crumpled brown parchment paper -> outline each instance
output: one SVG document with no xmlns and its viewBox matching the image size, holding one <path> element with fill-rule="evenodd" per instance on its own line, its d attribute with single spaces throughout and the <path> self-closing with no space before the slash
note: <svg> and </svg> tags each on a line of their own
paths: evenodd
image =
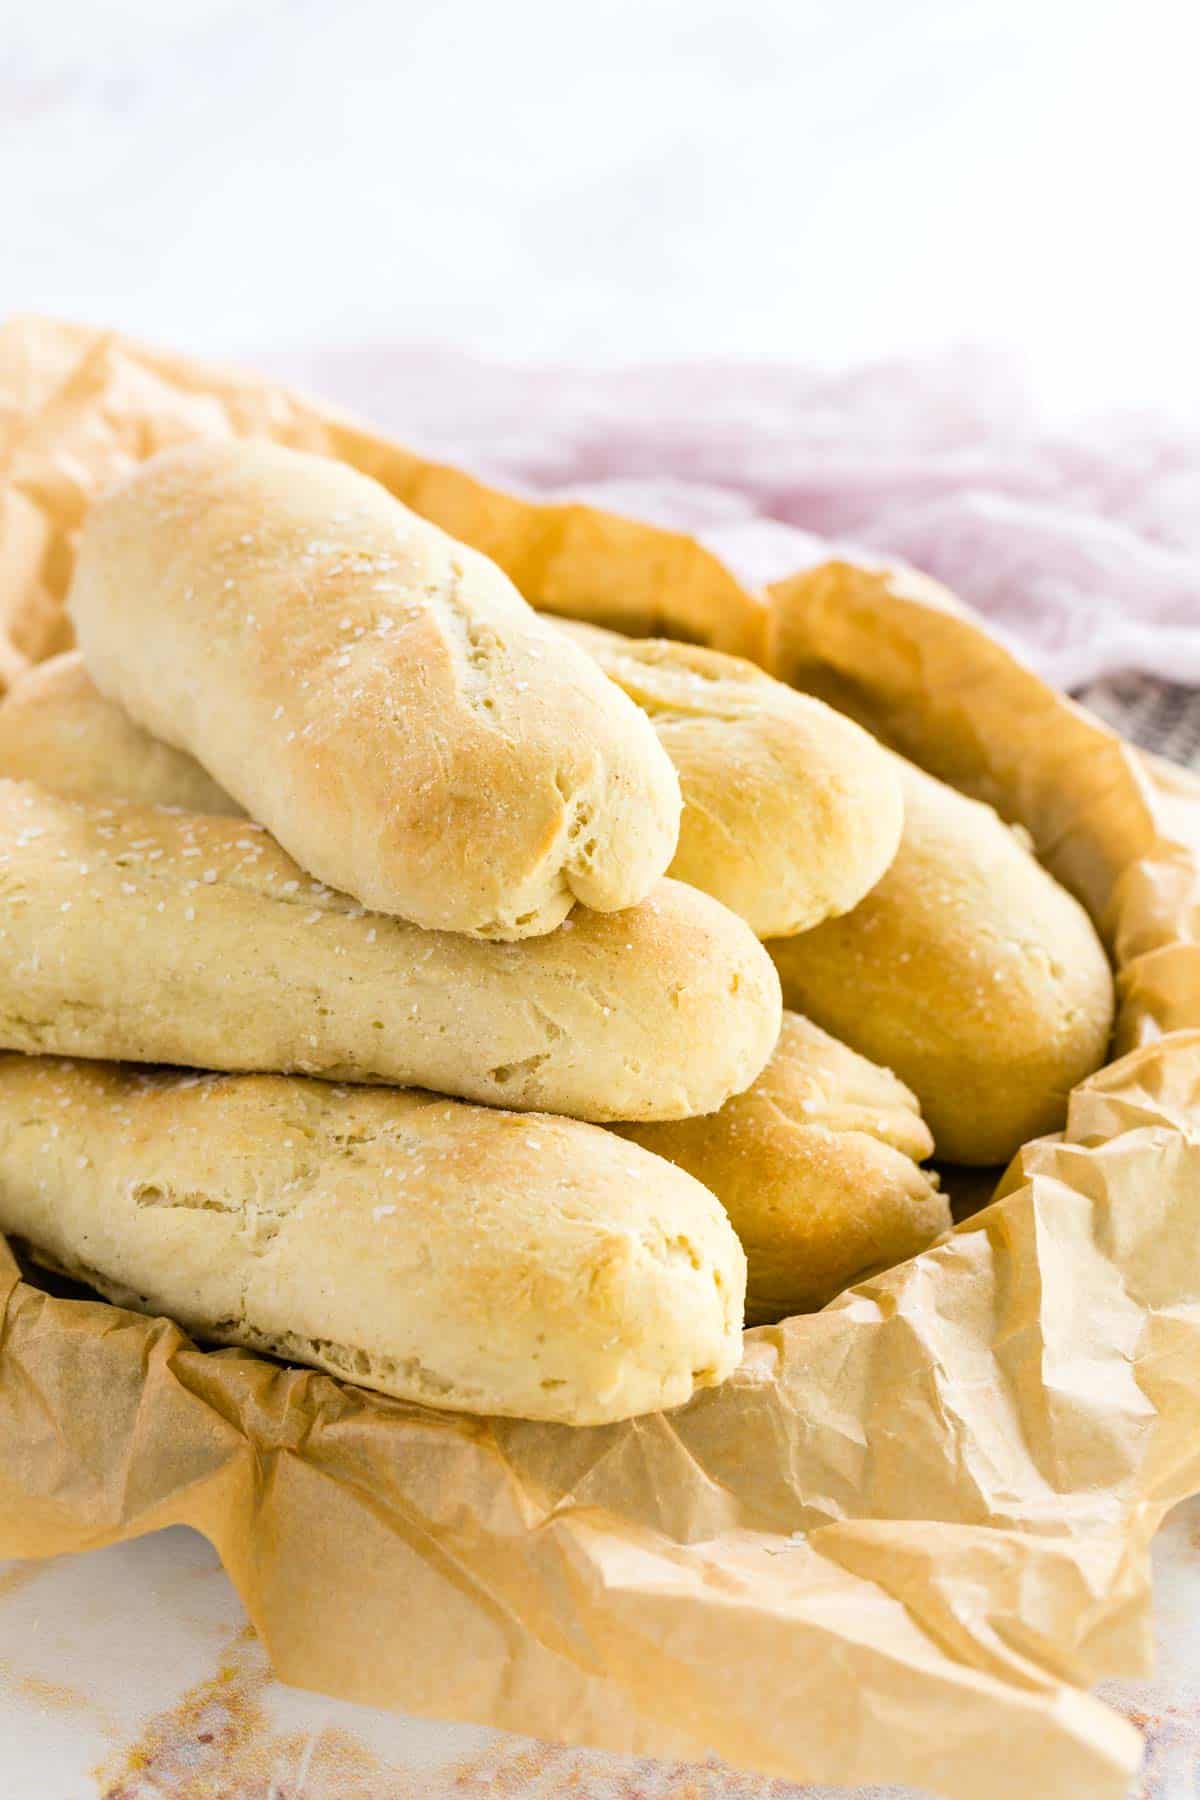
<svg viewBox="0 0 1200 1800">
<path fill-rule="evenodd" d="M 284 1679 L 362 1701 L 649 1754 L 722 1758 L 772 1774 L 835 1783 L 898 1781 L 968 1800 L 1076 1793 L 1103 1800 L 1123 1794 L 1141 1751 L 1137 1732 L 1084 1690 L 1099 1677 L 1145 1669 L 1149 1643 L 1148 1542 L 1161 1515 L 1200 1483 L 1200 782 L 1147 760 L 1022 668 L 963 613 L 889 572 L 826 565 L 757 598 L 689 540 L 578 507 L 538 506 L 429 465 L 317 405 L 83 328 L 21 320 L 0 333 L 0 675 L 63 644 L 61 605 L 76 528 L 96 488 L 163 443 L 199 433 L 261 433 L 346 457 L 384 479 L 411 504 L 502 561 L 534 603 L 644 631 L 655 627 L 749 651 L 855 713 L 912 756 L 1026 824 L 1051 867 L 1092 907 L 1121 969 L 1120 1059 L 1076 1090 L 1063 1136 L 1025 1147 L 989 1205 L 942 1244 L 813 1315 L 749 1332 L 740 1373 L 675 1414 L 583 1431 L 440 1415 L 241 1352 L 197 1350 L 170 1324 L 41 1290 L 0 1244 L 0 1555 L 47 1556 L 186 1522 L 212 1539 Z"/>
</svg>

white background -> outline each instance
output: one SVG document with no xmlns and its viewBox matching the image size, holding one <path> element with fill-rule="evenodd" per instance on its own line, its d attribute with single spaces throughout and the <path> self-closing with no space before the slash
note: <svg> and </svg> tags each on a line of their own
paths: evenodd
<svg viewBox="0 0 1200 1800">
<path fill-rule="evenodd" d="M 348 0 L 32 0 L 0 0 L 0 304 L 115 324 L 182 348 L 246 355 L 300 346 L 447 341 L 512 357 L 605 360 L 669 353 L 783 354 L 823 366 L 971 340 L 1017 350 L 1051 411 L 1128 403 L 1200 410 L 1197 268 L 1200 10 L 1193 0 Z"/>
</svg>

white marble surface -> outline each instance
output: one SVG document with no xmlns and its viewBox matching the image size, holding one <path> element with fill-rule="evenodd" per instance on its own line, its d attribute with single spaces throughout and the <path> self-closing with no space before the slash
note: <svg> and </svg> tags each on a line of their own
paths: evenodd
<svg viewBox="0 0 1200 1800">
<path fill-rule="evenodd" d="M 235 1596 L 207 1542 L 187 1530 L 175 1529 L 137 1542 L 43 1564 L 0 1563 L 0 1800 L 436 1800 L 452 1795 L 468 1800 L 501 1794 L 544 1800 L 570 1793 L 574 1800 L 815 1800 L 833 1790 L 801 1789 L 716 1768 L 625 1761 L 593 1752 L 556 1748 L 477 1728 L 413 1720 L 286 1689 L 270 1677 Z M 1175 1510 L 1155 1545 L 1157 1672 L 1150 1682 L 1108 1684 L 1103 1695 L 1144 1729 L 1148 1749 L 1136 1800 L 1190 1800 L 1200 1789 L 1200 1504 L 1200 1499 Z"/>
</svg>

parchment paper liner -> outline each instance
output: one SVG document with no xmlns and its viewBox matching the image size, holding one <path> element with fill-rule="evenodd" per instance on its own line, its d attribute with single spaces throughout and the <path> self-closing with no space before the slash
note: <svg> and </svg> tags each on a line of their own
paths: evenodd
<svg viewBox="0 0 1200 1800">
<path fill-rule="evenodd" d="M 725 1759 L 776 1774 L 823 1782 L 902 1781 L 969 1800 L 1024 1794 L 1122 1795 L 1140 1752 L 1137 1731 L 1081 1689 L 1102 1676 L 1144 1670 L 1148 1645 L 1148 1542 L 1165 1509 L 1200 1486 L 1200 784 L 1146 760 L 1031 675 L 963 614 L 903 577 L 833 565 L 780 585 L 765 607 L 698 545 L 579 507 L 539 507 L 430 466 L 316 405 L 82 328 L 23 320 L 0 334 L 0 607 L 7 667 L 57 648 L 74 531 L 94 489 L 159 444 L 199 432 L 260 432 L 348 457 L 506 564 L 535 603 L 644 629 L 654 625 L 758 653 L 855 712 L 911 755 L 1026 823 L 1053 868 L 1093 907 L 1120 964 L 1122 1058 L 1075 1091 L 1065 1134 L 1025 1147 L 993 1203 L 939 1247 L 848 1294 L 821 1314 L 750 1332 L 736 1379 L 671 1416 L 581 1431 L 433 1414 L 240 1352 L 199 1352 L 171 1325 L 30 1286 L 0 1244 L 0 1555 L 49 1556 L 185 1521 L 212 1539 L 284 1679 L 360 1700 L 642 1753 Z"/>
</svg>

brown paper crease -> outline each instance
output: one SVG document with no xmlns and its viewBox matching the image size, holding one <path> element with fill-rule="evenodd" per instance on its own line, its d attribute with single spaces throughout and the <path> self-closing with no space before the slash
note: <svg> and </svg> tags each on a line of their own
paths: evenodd
<svg viewBox="0 0 1200 1800">
<path fill-rule="evenodd" d="M 1120 1059 L 1076 1090 L 1062 1136 L 1024 1147 L 992 1203 L 938 1246 L 810 1316 L 750 1332 L 738 1376 L 674 1414 L 586 1431 L 439 1415 L 242 1352 L 197 1350 L 171 1324 L 42 1290 L 0 1243 L 0 1554 L 44 1557 L 186 1522 L 213 1540 L 283 1678 L 360 1700 L 647 1754 L 724 1759 L 780 1776 L 835 1783 L 898 1781 L 968 1800 L 1073 1793 L 1117 1800 L 1138 1762 L 1138 1733 L 1085 1691 L 1098 1678 L 1147 1666 L 1149 1539 L 1165 1510 L 1200 1484 L 1200 783 L 1140 755 L 1030 674 L 965 615 L 908 577 L 833 564 L 780 585 L 764 603 L 688 540 L 591 511 L 516 500 L 411 455 L 317 405 L 83 328 L 21 320 L 0 336 L 0 677 L 66 642 L 61 606 L 77 524 L 97 487 L 160 444 L 199 433 L 261 433 L 344 456 L 383 478 L 411 504 L 501 559 L 536 603 L 644 631 L 654 626 L 770 657 L 779 672 L 834 699 L 916 759 L 1018 819 L 1100 922 L 1121 971 Z"/>
</svg>

